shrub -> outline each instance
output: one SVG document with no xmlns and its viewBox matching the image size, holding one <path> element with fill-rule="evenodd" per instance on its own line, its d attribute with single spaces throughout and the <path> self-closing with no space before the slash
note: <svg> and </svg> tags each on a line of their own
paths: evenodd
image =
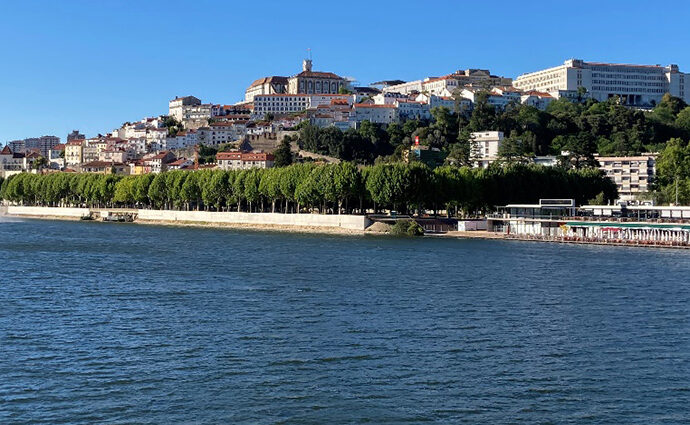
<svg viewBox="0 0 690 425">
<path fill-rule="evenodd" d="M 412 220 L 399 220 L 391 227 L 391 234 L 398 236 L 421 236 L 425 233 L 422 228 L 416 221 Z"/>
</svg>

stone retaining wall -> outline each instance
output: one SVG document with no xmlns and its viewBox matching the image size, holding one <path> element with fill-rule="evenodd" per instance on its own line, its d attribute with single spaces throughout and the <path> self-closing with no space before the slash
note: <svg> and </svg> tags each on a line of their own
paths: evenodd
<svg viewBox="0 0 690 425">
<path fill-rule="evenodd" d="M 320 227 L 339 228 L 353 230 L 364 230 L 372 223 L 366 216 L 352 215 L 287 214 L 273 213 L 212 212 L 196 211 L 152 210 L 141 209 L 139 210 L 127 210 L 136 214 L 137 220 L 144 221 L 209 223 L 244 224 L 275 226 Z M 61 208 L 41 207 L 7 206 L 7 215 L 22 216 L 66 218 L 78 218 L 88 215 L 91 211 L 87 208 Z M 98 209 L 102 212 L 109 209 Z"/>
<path fill-rule="evenodd" d="M 88 208 L 72 208 L 50 207 L 10 206 L 7 207 L 6 214 L 14 216 L 25 216 L 44 217 L 67 218 L 80 218 L 89 215 L 90 211 Z"/>
</svg>

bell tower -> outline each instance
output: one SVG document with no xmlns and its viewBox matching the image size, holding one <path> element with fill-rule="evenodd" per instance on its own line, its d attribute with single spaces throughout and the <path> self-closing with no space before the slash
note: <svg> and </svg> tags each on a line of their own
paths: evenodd
<svg viewBox="0 0 690 425">
<path fill-rule="evenodd" d="M 302 67 L 304 72 L 311 72 L 312 70 L 312 60 L 310 59 L 304 59 L 303 62 Z"/>
</svg>

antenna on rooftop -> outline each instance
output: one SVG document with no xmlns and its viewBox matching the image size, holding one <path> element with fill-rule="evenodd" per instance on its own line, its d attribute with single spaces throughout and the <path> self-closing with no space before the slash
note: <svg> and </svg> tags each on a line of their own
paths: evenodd
<svg viewBox="0 0 690 425">
<path fill-rule="evenodd" d="M 307 48 L 308 55 L 308 59 L 311 60 L 312 60 L 312 53 L 311 48 Z"/>
</svg>

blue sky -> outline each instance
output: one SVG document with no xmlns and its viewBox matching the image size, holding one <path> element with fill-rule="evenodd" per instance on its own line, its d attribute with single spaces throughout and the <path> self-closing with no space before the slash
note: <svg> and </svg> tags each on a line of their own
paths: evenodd
<svg viewBox="0 0 690 425">
<path fill-rule="evenodd" d="M 241 100 L 246 87 L 255 79 L 267 75 L 289 75 L 299 72 L 307 47 L 312 49 L 315 69 L 355 77 L 363 85 L 382 79 L 415 79 L 465 68 L 489 68 L 493 73 L 513 77 L 525 72 L 559 64 L 572 57 L 595 61 L 653 64 L 678 63 L 683 71 L 690 72 L 690 1 L 601 1 L 560 2 L 552 1 L 493 1 L 489 2 L 433 1 L 371 1 L 329 2 L 284 1 L 238 2 L 233 1 L 81 0 L 0 0 L 0 32 L 2 59 L 0 63 L 0 142 L 52 133 L 64 139 L 70 129 L 79 129 L 89 137 L 112 130 L 123 122 L 166 113 L 168 100 L 178 95 L 194 95 L 206 102 L 231 103 Z"/>
</svg>

